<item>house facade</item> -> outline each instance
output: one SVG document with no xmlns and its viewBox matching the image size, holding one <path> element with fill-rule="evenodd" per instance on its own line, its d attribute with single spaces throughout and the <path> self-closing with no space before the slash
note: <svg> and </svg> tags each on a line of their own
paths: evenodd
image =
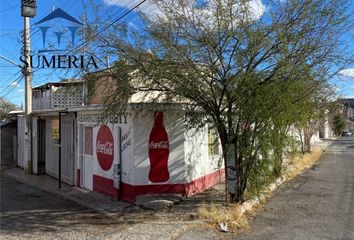
<svg viewBox="0 0 354 240">
<path fill-rule="evenodd" d="M 346 123 L 346 130 L 348 130 L 354 132 L 354 98 L 341 98 L 343 99 L 338 99 L 338 103 L 342 106 L 341 107 L 339 111 L 340 115 L 345 119 Z"/>
<path fill-rule="evenodd" d="M 0 165 L 9 165 L 14 164 L 17 159 L 17 150 L 16 148 L 17 144 L 16 136 L 17 134 L 16 121 L 14 120 L 11 121 L 3 122 L 0 121 Z"/>
<path fill-rule="evenodd" d="M 202 191 L 218 183 L 223 176 L 223 162 L 219 145 L 210 145 L 217 138 L 209 131 L 208 126 L 199 129 L 191 128 L 187 123 L 187 111 L 180 105 L 155 104 L 154 106 L 140 102 L 130 102 L 124 110 L 105 116 L 102 97 L 99 88 L 88 98 L 85 83 L 77 80 L 59 83 L 51 83 L 35 88 L 33 96 L 32 129 L 32 174 L 47 174 L 68 184 L 89 190 L 103 193 L 114 199 L 119 199 L 130 202 L 134 202 L 136 196 L 144 194 L 159 194 L 176 193 L 189 196 Z M 23 160 L 24 147 L 20 140 L 24 138 L 24 117 L 19 115 L 18 120 L 19 137 L 18 160 L 18 166 L 25 167 Z"/>
</svg>

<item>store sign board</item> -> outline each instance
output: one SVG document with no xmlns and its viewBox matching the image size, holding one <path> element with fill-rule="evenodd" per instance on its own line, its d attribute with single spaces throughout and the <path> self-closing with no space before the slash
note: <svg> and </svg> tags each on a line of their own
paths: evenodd
<svg viewBox="0 0 354 240">
<path fill-rule="evenodd" d="M 108 171 L 112 166 L 114 158 L 114 142 L 112 133 L 110 129 L 107 125 L 101 125 L 99 129 L 97 134 L 96 143 L 96 153 L 98 161 L 100 166 L 104 171 Z"/>
<path fill-rule="evenodd" d="M 101 123 L 120 124 L 127 124 L 131 113 L 125 112 L 115 114 L 111 116 L 105 116 L 103 113 L 99 112 L 80 112 L 82 113 L 78 113 L 78 122 L 81 123 L 86 123 L 93 124 L 97 125 Z"/>
</svg>

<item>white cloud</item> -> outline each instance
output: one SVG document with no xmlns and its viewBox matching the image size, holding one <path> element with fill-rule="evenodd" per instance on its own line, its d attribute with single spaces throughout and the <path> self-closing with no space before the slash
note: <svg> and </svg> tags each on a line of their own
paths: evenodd
<svg viewBox="0 0 354 240">
<path fill-rule="evenodd" d="M 12 87 L 19 87 L 19 83 L 16 81 L 14 82 L 13 82 L 9 85 Z"/>
<path fill-rule="evenodd" d="M 339 74 L 346 77 L 354 77 L 354 68 L 348 68 L 350 69 L 345 69 L 340 71 Z"/>
<path fill-rule="evenodd" d="M 158 1 L 168 5 L 173 9 L 179 10 L 178 2 L 174 0 L 148 0 L 138 7 L 137 10 L 145 14 L 150 18 L 154 18 L 158 16 L 161 17 L 164 15 L 161 10 L 159 6 Z M 198 14 L 207 20 L 207 22 L 211 22 L 216 14 L 215 13 L 217 4 L 220 4 L 220 0 L 206 0 L 207 6 L 208 7 L 198 10 Z M 261 0 L 251 0 L 249 3 L 249 7 L 252 19 L 258 19 L 263 15 L 266 10 L 266 6 L 262 2 Z M 129 1 L 123 0 L 103 0 L 106 5 L 117 5 L 126 8 L 130 9 L 139 3 L 140 3 L 140 0 Z M 238 5 L 235 3 L 232 14 L 235 16 L 239 15 L 240 13 Z M 194 8 L 196 0 L 188 0 L 184 3 L 187 3 L 189 8 Z M 221 4 L 226 5 L 230 1 L 228 0 L 221 0 Z M 190 13 L 190 9 L 189 12 L 185 12 L 186 14 Z"/>
<path fill-rule="evenodd" d="M 139 11 L 150 16 L 155 16 L 159 13 L 159 9 L 156 3 L 155 4 L 155 0 L 146 0 L 145 2 L 138 6 L 137 11 Z M 130 9 L 132 8 L 141 2 L 141 0 L 129 0 L 131 1 L 123 0 L 103 0 L 106 5 L 116 5 L 125 8 Z"/>
<path fill-rule="evenodd" d="M 266 8 L 265 4 L 264 6 L 261 0 L 252 0 L 250 3 L 250 8 L 254 15 L 256 19 L 260 18 L 264 13 L 266 9 Z"/>
</svg>

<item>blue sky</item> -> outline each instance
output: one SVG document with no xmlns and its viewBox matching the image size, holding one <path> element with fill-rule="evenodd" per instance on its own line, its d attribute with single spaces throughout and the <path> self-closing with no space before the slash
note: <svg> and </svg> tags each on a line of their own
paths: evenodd
<svg viewBox="0 0 354 240">
<path fill-rule="evenodd" d="M 13 1 L 11 0 L 0 0 L 0 55 L 16 63 L 21 64 L 19 59 L 20 55 L 21 46 L 20 32 L 23 28 L 23 19 L 20 12 L 20 0 Z M 38 26 L 33 25 L 45 16 L 52 12 L 53 7 L 62 9 L 77 19 L 81 20 L 80 17 L 85 10 L 85 6 L 89 5 L 90 0 L 37 0 L 37 16 L 30 20 L 32 25 L 31 46 L 32 50 L 42 49 L 42 36 Z M 0 58 L 0 95 L 12 102 L 19 105 L 24 102 L 24 81 L 21 75 L 20 68 Z M 137 4 L 141 0 L 94 0 L 95 3 L 102 6 L 97 12 L 99 16 L 104 22 L 111 21 L 122 15 L 128 9 Z M 342 75 L 337 77 L 333 81 L 337 84 L 339 94 L 349 97 L 354 97 L 354 66 L 348 66 L 348 68 Z M 67 77 L 68 73 L 62 70 L 52 71 L 40 69 L 34 73 L 33 82 L 33 86 L 37 86 L 50 81 L 57 81 L 63 77 Z M 345 39 L 349 44 L 347 51 L 354 53 L 354 29 L 345 36 Z M 130 27 L 136 27 L 138 20 L 137 13 L 131 13 L 123 19 L 128 22 Z M 155 10 L 148 1 L 139 7 L 139 10 L 149 14 Z M 354 12 L 354 0 L 351 5 L 349 12 Z M 94 17 L 95 13 L 89 11 L 88 15 Z M 352 22 L 354 18 L 352 14 Z M 91 7 L 86 8 L 91 10 Z M 263 3 L 267 2 L 263 0 Z"/>
</svg>

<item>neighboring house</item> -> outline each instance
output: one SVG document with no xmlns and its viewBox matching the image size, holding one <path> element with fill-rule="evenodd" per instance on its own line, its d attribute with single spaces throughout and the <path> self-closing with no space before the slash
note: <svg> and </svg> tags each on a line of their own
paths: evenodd
<svg viewBox="0 0 354 240">
<path fill-rule="evenodd" d="M 16 123 L 17 125 L 16 120 L 5 122 L 0 122 L 0 165 L 4 165 L 15 164 L 17 160 L 17 143 L 16 136 L 17 132 Z"/>
<path fill-rule="evenodd" d="M 59 108 L 64 108 L 84 105 L 84 93 L 85 89 L 82 81 L 78 80 L 65 80 L 67 81 L 55 82 L 50 82 L 32 89 L 32 110 L 50 109 Z"/>
<path fill-rule="evenodd" d="M 338 101 L 341 105 L 341 110 L 340 108 L 339 112 L 341 115 L 346 121 L 346 130 L 349 130 L 354 131 L 354 98 L 341 98 L 343 99 L 338 99 Z"/>
<path fill-rule="evenodd" d="M 327 110 L 326 115 L 326 116 L 323 122 L 320 123 L 319 136 L 320 138 L 325 139 L 330 138 L 334 136 L 333 127 L 333 125 L 331 117 L 332 117 L 329 110 L 328 112 Z"/>
<path fill-rule="evenodd" d="M 111 114 L 108 118 L 103 115 L 105 90 L 112 85 L 108 74 L 101 74 L 97 85 L 90 90 L 86 82 L 76 80 L 56 83 L 48 83 L 33 89 L 32 136 L 32 170 L 34 174 L 46 174 L 59 178 L 59 161 L 61 161 L 61 179 L 68 184 L 107 194 L 112 198 L 133 202 L 138 195 L 147 194 L 155 194 L 176 193 L 189 196 L 208 188 L 219 182 L 223 175 L 223 164 L 220 148 L 216 134 L 206 126 L 198 129 L 191 128 L 187 125 L 186 116 L 188 111 L 182 104 L 154 104 L 145 102 L 135 95 L 129 102 L 126 109 Z M 23 156 L 24 147 L 20 140 L 24 135 L 24 116 L 19 116 L 18 166 L 25 167 Z M 105 87 L 102 83 L 109 84 Z"/>
</svg>

